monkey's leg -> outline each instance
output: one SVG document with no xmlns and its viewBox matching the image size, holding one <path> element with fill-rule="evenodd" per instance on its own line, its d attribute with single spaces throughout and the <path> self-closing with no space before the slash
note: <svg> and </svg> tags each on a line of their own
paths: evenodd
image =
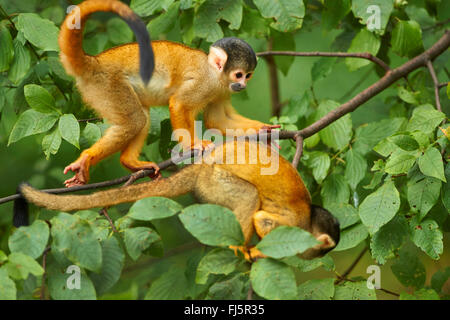
<svg viewBox="0 0 450 320">
<path fill-rule="evenodd" d="M 172 96 L 169 100 L 169 104 L 170 118 L 174 134 L 176 138 L 182 145 L 185 150 L 194 149 L 199 149 L 203 150 L 210 146 L 214 146 L 211 141 L 203 140 L 199 140 L 195 133 L 195 118 L 198 110 L 202 108 L 194 108 L 187 105 L 181 102 Z"/>
<path fill-rule="evenodd" d="M 146 117 L 146 122 L 144 126 L 141 130 L 129 143 L 122 152 L 120 157 L 120 161 L 122 165 L 132 171 L 137 171 L 145 169 L 154 169 L 155 171 L 151 178 L 160 176 L 159 169 L 156 163 L 147 161 L 142 161 L 138 159 L 143 146 L 148 135 L 148 131 L 150 126 L 150 119 L 148 110 L 143 110 Z"/>
</svg>

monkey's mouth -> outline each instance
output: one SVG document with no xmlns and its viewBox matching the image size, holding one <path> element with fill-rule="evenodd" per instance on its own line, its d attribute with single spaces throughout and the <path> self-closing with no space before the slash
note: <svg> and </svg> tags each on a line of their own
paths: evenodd
<svg viewBox="0 0 450 320">
<path fill-rule="evenodd" d="M 240 83 L 239 83 L 235 82 L 237 83 L 232 83 L 230 86 L 231 90 L 235 92 L 238 92 L 243 90 L 247 87 L 245 86 L 244 86 Z"/>
</svg>

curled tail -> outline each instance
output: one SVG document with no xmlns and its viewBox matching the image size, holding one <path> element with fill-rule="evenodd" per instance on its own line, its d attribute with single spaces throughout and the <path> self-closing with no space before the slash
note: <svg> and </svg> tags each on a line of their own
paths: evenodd
<svg viewBox="0 0 450 320">
<path fill-rule="evenodd" d="M 151 196 L 174 197 L 190 192 L 194 189 L 198 173 L 202 166 L 200 165 L 192 165 L 183 169 L 179 172 L 167 178 L 149 182 L 97 192 L 89 195 L 56 195 L 43 192 L 35 189 L 28 185 L 24 184 L 20 186 L 20 193 L 24 196 L 26 200 L 39 206 L 54 210 L 66 211 L 79 210 L 115 205 L 121 203 L 134 201 Z"/>
<path fill-rule="evenodd" d="M 140 59 L 140 74 L 143 81 L 147 84 L 151 77 L 154 67 L 154 56 L 150 41 L 150 36 L 143 21 L 125 4 L 119 1 L 113 0 L 87 0 L 79 5 L 69 13 L 61 26 L 59 37 L 59 44 L 61 51 L 61 59 L 64 66 L 69 74 L 76 76 L 82 75 L 86 68 L 94 63 L 95 59 L 85 53 L 82 47 L 83 31 L 85 23 L 89 15 L 98 11 L 104 11 L 113 12 L 119 15 L 129 26 L 133 31 L 136 37 L 139 47 Z"/>
</svg>

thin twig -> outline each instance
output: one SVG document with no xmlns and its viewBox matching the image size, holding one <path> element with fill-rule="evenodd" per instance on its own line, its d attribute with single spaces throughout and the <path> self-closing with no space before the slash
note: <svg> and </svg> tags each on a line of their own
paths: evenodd
<svg viewBox="0 0 450 320">
<path fill-rule="evenodd" d="M 438 86 L 439 90 L 440 89 L 444 87 L 447 87 L 449 83 L 450 82 L 445 82 L 443 83 L 439 83 Z"/>
<path fill-rule="evenodd" d="M 303 152 L 303 138 L 301 135 L 297 135 L 293 138 L 296 142 L 296 151 L 293 159 L 292 164 L 295 168 L 297 168 Z"/>
<path fill-rule="evenodd" d="M 434 85 L 435 98 L 436 102 L 436 107 L 438 111 L 442 112 L 442 109 L 439 96 L 439 82 L 436 75 L 435 71 L 432 64 L 430 60 L 426 60 L 426 65 L 432 78 Z"/>
<path fill-rule="evenodd" d="M 249 286 L 249 288 L 247 294 L 247 300 L 253 300 L 253 289 L 250 281 Z"/>
<path fill-rule="evenodd" d="M 368 249 L 367 245 L 366 247 L 364 247 L 364 248 L 353 262 L 342 275 L 339 276 L 339 280 L 338 278 L 335 282 L 336 285 L 340 283 L 347 278 L 347 277 L 353 270 L 356 266 L 367 251 Z"/>
<path fill-rule="evenodd" d="M 94 117 L 96 118 L 80 119 L 76 120 L 79 122 L 88 122 L 93 121 L 91 122 L 96 121 L 101 121 L 104 119 L 102 118 Z"/>
<path fill-rule="evenodd" d="M 109 216 L 107 210 L 107 208 L 105 207 L 100 210 L 99 214 L 104 216 L 108 221 L 111 227 L 113 232 L 116 233 L 118 232 L 112 220 Z"/>
</svg>

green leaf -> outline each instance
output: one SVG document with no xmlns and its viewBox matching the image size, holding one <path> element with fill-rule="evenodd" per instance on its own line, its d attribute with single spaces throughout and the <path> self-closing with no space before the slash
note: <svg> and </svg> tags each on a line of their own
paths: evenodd
<svg viewBox="0 0 450 320">
<path fill-rule="evenodd" d="M 183 269 L 177 268 L 172 267 L 166 272 L 161 276 L 153 282 L 144 299 L 147 300 L 178 300 L 185 299 L 188 283 Z"/>
<path fill-rule="evenodd" d="M 422 131 L 426 133 L 432 133 L 439 124 L 445 119 L 445 115 L 441 112 L 436 110 L 432 105 L 426 104 L 415 108 L 407 126 L 407 131 Z"/>
<path fill-rule="evenodd" d="M 166 12 L 151 20 L 147 27 L 150 33 L 153 38 L 158 37 L 158 35 L 169 32 L 173 27 L 178 19 L 180 4 L 179 2 L 175 2 L 168 8 L 167 12 Z"/>
<path fill-rule="evenodd" d="M 304 4 L 302 0 L 253 0 L 254 3 L 264 18 L 273 18 L 276 22 L 272 22 L 270 26 L 276 30 L 283 32 L 288 32 L 296 30 L 301 28 L 303 22 L 303 18 L 305 14 L 305 8 Z"/>
<path fill-rule="evenodd" d="M 402 250 L 399 256 L 391 267 L 392 271 L 399 281 L 405 286 L 412 286 L 416 288 L 420 288 L 424 285 L 426 277 L 426 272 L 424 266 L 417 255 L 408 251 Z"/>
<path fill-rule="evenodd" d="M 30 50 L 22 44 L 18 37 L 13 41 L 14 51 L 14 60 L 13 60 L 8 73 L 8 79 L 15 84 L 19 84 L 25 76 L 29 70 L 31 66 L 31 59 Z"/>
<path fill-rule="evenodd" d="M 23 226 L 15 230 L 15 232 L 9 237 L 8 241 L 8 245 L 11 252 L 21 252 L 35 259 L 39 257 L 43 252 L 47 244 L 49 236 L 49 229 L 48 224 L 41 220 L 35 220 L 32 225 L 28 226 Z"/>
<path fill-rule="evenodd" d="M 354 16 L 361 19 L 360 22 L 375 32 L 382 35 L 384 33 L 389 20 L 389 18 L 394 8 L 392 0 L 352 0 L 352 9 Z M 377 20 L 379 17 L 379 27 L 377 24 Z"/>
<path fill-rule="evenodd" d="M 349 198 L 350 196 L 350 192 L 349 187 L 346 180 L 344 176 L 339 174 L 331 174 L 324 182 L 320 193 L 322 198 L 323 206 L 328 209 L 334 204 L 348 203 Z"/>
<path fill-rule="evenodd" d="M 223 300 L 242 300 L 247 297 L 248 287 L 248 277 L 238 274 L 228 280 L 214 283 L 209 289 L 206 299 Z"/>
<path fill-rule="evenodd" d="M 441 292 L 442 290 L 444 285 L 450 277 L 450 267 L 445 267 L 447 268 L 439 270 L 435 273 L 434 273 L 431 279 L 431 287 L 437 292 Z"/>
<path fill-rule="evenodd" d="M 10 33 L 8 29 L 4 24 L 0 24 L 0 72 L 3 72 L 8 70 L 13 59 L 14 55 L 14 50 L 12 38 Z"/>
<path fill-rule="evenodd" d="M 371 32 L 365 29 L 361 29 L 357 35 L 353 39 L 349 48 L 346 52 L 352 53 L 356 53 L 367 52 L 375 56 L 378 52 L 380 48 L 381 44 L 380 38 Z M 354 58 L 346 58 L 345 62 L 347 66 L 350 71 L 354 71 L 372 63 L 368 59 Z"/>
<path fill-rule="evenodd" d="M 319 243 L 311 233 L 297 227 L 287 226 L 279 226 L 273 230 L 268 234 L 257 244 L 256 248 L 266 255 L 278 259 L 295 255 L 303 252 Z"/>
<path fill-rule="evenodd" d="M 334 216 L 338 219 L 340 226 L 341 230 L 346 228 L 354 224 L 360 220 L 358 212 L 359 211 L 352 206 L 352 205 L 345 203 L 333 203 L 329 205 L 328 204 L 327 208 L 332 214 Z"/>
<path fill-rule="evenodd" d="M 306 162 L 307 166 L 312 169 L 312 172 L 315 179 L 319 184 L 326 178 L 331 162 L 329 155 L 327 153 L 319 151 L 312 151 L 314 152 L 308 153 L 309 156 Z"/>
<path fill-rule="evenodd" d="M 406 21 L 398 20 L 394 27 L 392 31 L 391 42 L 391 46 L 393 51 L 400 56 L 406 56 L 411 58 L 421 53 L 424 49 L 422 39 L 422 32 L 419 24 L 415 21 Z"/>
<path fill-rule="evenodd" d="M 361 220 L 368 229 L 371 234 L 373 234 L 379 230 L 379 228 L 389 222 L 393 218 L 400 207 L 400 195 L 392 181 L 387 181 L 376 191 L 367 196 L 361 204 L 359 208 L 359 212 Z"/>
<path fill-rule="evenodd" d="M 88 122 L 82 133 L 82 138 L 86 140 L 90 147 L 92 145 L 101 138 L 101 130 L 98 125 Z"/>
<path fill-rule="evenodd" d="M 60 147 L 62 139 L 59 130 L 55 129 L 53 132 L 45 136 L 42 141 L 42 148 L 46 157 L 47 161 L 48 160 L 51 154 L 56 154 L 58 151 Z"/>
<path fill-rule="evenodd" d="M 310 103 L 308 94 L 304 93 L 303 95 L 294 94 L 290 99 L 288 105 L 282 108 L 282 114 L 283 116 L 287 116 L 291 119 L 293 123 L 296 123 L 299 119 L 301 117 L 305 115 L 308 109 Z"/>
<path fill-rule="evenodd" d="M 397 215 L 390 222 L 383 226 L 372 236 L 370 245 L 372 257 L 380 264 L 384 264 L 388 259 L 394 258 L 397 251 L 403 244 L 409 235 L 409 230 L 408 225 L 406 220 L 403 216 Z"/>
<path fill-rule="evenodd" d="M 431 147 L 419 158 L 418 163 L 421 172 L 425 175 L 439 179 L 443 181 L 443 182 L 447 182 L 444 173 L 444 169 L 442 157 L 438 149 Z"/>
<path fill-rule="evenodd" d="M 352 122 L 350 114 L 347 114 L 323 129 L 319 133 L 321 139 L 323 143 L 337 151 L 341 150 L 344 147 L 349 143 L 352 136 Z M 339 103 L 331 100 L 327 100 L 320 103 L 315 115 L 315 121 L 321 118 L 333 110 L 339 107 L 341 105 Z"/>
<path fill-rule="evenodd" d="M 0 300 L 16 300 L 17 296 L 17 291 L 15 283 L 12 279 L 9 278 L 8 273 L 5 267 L 0 267 Z"/>
<path fill-rule="evenodd" d="M 359 281 L 357 282 L 345 282 L 342 284 L 335 287 L 335 292 L 334 299 L 337 300 L 376 300 L 376 294 L 374 289 L 368 289 L 366 281 Z"/>
<path fill-rule="evenodd" d="M 311 70 L 311 78 L 313 82 L 317 82 L 319 80 L 326 78 L 331 72 L 334 66 L 337 59 L 337 58 L 324 57 L 320 57 L 314 64 Z"/>
<path fill-rule="evenodd" d="M 27 110 L 20 115 L 14 126 L 12 130 L 9 138 L 8 145 L 18 141 L 25 137 L 36 134 L 44 132 L 50 130 L 58 119 L 58 115 L 54 114 L 42 113 L 36 111 L 32 109 Z"/>
<path fill-rule="evenodd" d="M 79 265 L 83 268 L 93 271 L 99 271 L 102 265 L 102 261 L 101 246 L 90 224 L 87 220 L 82 219 L 76 215 L 72 215 L 62 212 L 50 220 L 52 225 L 51 234 L 53 239 L 52 246 L 52 251 L 55 250 L 62 252 L 69 260 Z"/>
<path fill-rule="evenodd" d="M 99 274 L 93 273 L 90 274 L 90 277 L 95 287 L 97 294 L 101 295 L 109 290 L 119 279 L 124 265 L 125 259 L 125 255 L 122 249 L 119 244 L 118 240 L 114 237 L 110 237 L 103 241 L 102 242 L 102 266 L 101 270 Z"/>
<path fill-rule="evenodd" d="M 29 84 L 24 86 L 24 92 L 25 98 L 30 107 L 39 112 L 44 113 L 59 113 L 55 107 L 55 101 L 52 95 L 44 88 L 38 85 L 33 84 Z"/>
<path fill-rule="evenodd" d="M 348 228 L 341 232 L 340 240 L 334 251 L 343 251 L 355 247 L 368 237 L 368 232 L 367 228 L 363 224 L 359 223 L 355 225 Z"/>
<path fill-rule="evenodd" d="M 420 92 L 412 92 L 406 89 L 402 86 L 399 86 L 398 89 L 398 95 L 400 98 L 401 99 L 407 103 L 415 105 L 419 104 L 417 99 Z"/>
<path fill-rule="evenodd" d="M 264 298 L 274 300 L 293 300 L 297 298 L 297 289 L 295 277 L 293 270 L 284 263 L 268 258 L 266 259 L 260 259 L 253 263 L 250 274 L 251 283 L 254 290 L 258 295 Z"/>
<path fill-rule="evenodd" d="M 31 43 L 35 46 L 45 51 L 59 51 L 58 40 L 57 42 L 59 30 L 51 20 L 41 18 L 38 14 L 32 13 L 20 13 L 18 17 L 16 25 L 17 29 L 23 33 L 25 38 Z"/>
<path fill-rule="evenodd" d="M 322 17 L 321 21 L 322 27 L 328 31 L 338 27 L 340 21 L 350 12 L 351 8 L 351 0 L 325 0 L 324 3 L 325 8 L 322 11 Z"/>
<path fill-rule="evenodd" d="M 410 205 L 411 209 L 414 213 L 418 213 L 419 220 L 422 220 L 431 209 L 435 205 L 439 198 L 441 186 L 441 181 L 437 179 L 432 177 L 424 176 L 420 171 L 416 169 L 410 173 L 408 177 L 407 188 L 407 198 Z"/>
<path fill-rule="evenodd" d="M 386 163 L 385 172 L 392 175 L 396 174 L 407 173 L 414 165 L 416 160 L 416 156 L 410 153 L 404 151 L 398 148 L 389 158 Z"/>
<path fill-rule="evenodd" d="M 415 218 L 410 222 L 411 232 L 411 240 L 429 256 L 433 259 L 438 260 L 443 252 L 443 235 L 436 221 L 428 219 L 425 220 L 420 223 L 419 224 Z"/>
<path fill-rule="evenodd" d="M 125 21 L 117 17 L 109 19 L 106 25 L 107 27 L 107 32 L 109 40 L 112 44 L 118 45 L 128 43 L 132 41 L 133 37 L 133 31 L 130 29 Z"/>
<path fill-rule="evenodd" d="M 195 281 L 198 284 L 206 284 L 208 280 L 209 274 L 222 274 L 227 275 L 234 271 L 238 265 L 242 262 L 234 253 L 232 250 L 228 249 L 219 248 L 215 248 L 202 258 L 202 259 L 198 265 L 197 270 Z"/>
<path fill-rule="evenodd" d="M 307 281 L 298 286 L 298 300 L 331 300 L 335 293 L 335 288 L 334 283 L 335 279 L 331 278 L 327 278 L 323 279 L 315 279 Z"/>
<path fill-rule="evenodd" d="M 403 291 L 400 295 L 399 300 L 440 300 L 439 295 L 433 289 L 429 289 L 423 288 L 416 291 L 412 294 L 407 293 Z"/>
<path fill-rule="evenodd" d="M 147 227 L 137 227 L 125 229 L 124 234 L 124 240 L 128 253 L 132 259 L 136 261 L 144 251 L 150 247 L 150 245 L 159 240 L 160 240 L 160 236 L 153 230 Z"/>
<path fill-rule="evenodd" d="M 182 206 L 173 200 L 167 198 L 159 197 L 150 197 L 139 200 L 132 205 L 127 215 L 136 220 L 149 221 L 169 217 L 174 215 L 182 210 Z"/>
<path fill-rule="evenodd" d="M 374 173 L 371 181 L 369 185 L 368 185 L 362 187 L 367 190 L 372 190 L 378 186 L 381 182 L 384 175 L 384 173 L 378 171 Z"/>
<path fill-rule="evenodd" d="M 9 256 L 8 262 L 5 265 L 5 267 L 8 271 L 10 277 L 19 280 L 23 280 L 27 279 L 30 273 L 36 276 L 40 276 L 44 273 L 44 269 L 31 257 L 20 252 L 12 252 Z"/>
<path fill-rule="evenodd" d="M 445 207 L 450 214 L 450 163 L 447 163 L 445 170 L 445 175 L 447 182 L 443 187 L 442 190 L 442 201 Z"/>
<path fill-rule="evenodd" d="M 64 115 L 60 117 L 58 127 L 62 138 L 73 145 L 79 149 L 80 148 L 79 144 L 80 130 L 79 124 L 77 120 L 73 114 L 64 114 Z"/>
<path fill-rule="evenodd" d="M 272 50 L 289 51 L 287 50 L 295 51 L 295 39 L 293 34 L 287 33 L 279 32 L 272 30 L 271 32 L 271 36 L 273 40 L 273 45 Z M 294 60 L 295 56 L 274 56 L 275 63 L 277 67 L 286 77 Z"/>
<path fill-rule="evenodd" d="M 360 181 L 363 179 L 367 171 L 367 163 L 364 157 L 359 153 L 353 149 L 347 151 L 345 158 L 346 161 L 345 176 L 351 188 L 355 190 Z"/>
<path fill-rule="evenodd" d="M 238 246 L 244 244 L 244 237 L 240 225 L 233 212 L 226 208 L 217 205 L 209 204 L 195 204 L 183 209 L 179 217 L 185 228 L 203 244 L 215 246 L 228 246 L 233 245 Z"/>
<path fill-rule="evenodd" d="M 400 134 L 392 136 L 387 139 L 392 142 L 402 149 L 406 151 L 413 151 L 419 149 L 420 146 L 418 142 L 412 136 L 405 134 Z"/>
</svg>

